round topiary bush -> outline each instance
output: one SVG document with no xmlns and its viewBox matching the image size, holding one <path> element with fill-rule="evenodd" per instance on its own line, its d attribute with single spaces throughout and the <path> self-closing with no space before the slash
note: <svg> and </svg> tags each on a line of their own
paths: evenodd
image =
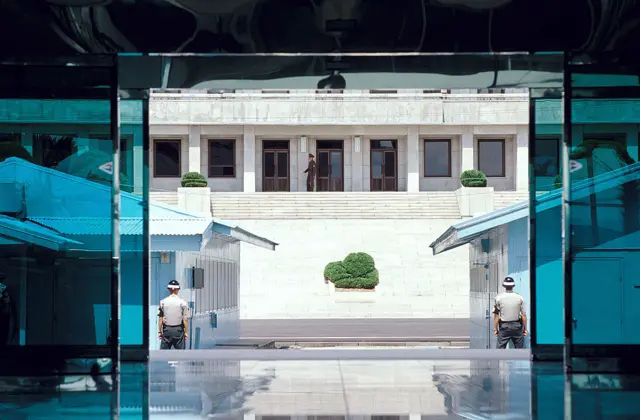
<svg viewBox="0 0 640 420">
<path fill-rule="evenodd" d="M 338 281 L 350 276 L 344 267 L 342 261 L 335 261 L 337 262 L 332 262 L 328 264 L 325 268 L 324 273 L 324 277 L 332 282 Z"/>
<path fill-rule="evenodd" d="M 196 172 L 189 172 L 182 175 L 181 183 L 182 187 L 192 188 L 201 187 L 207 187 L 208 185 L 207 179 L 201 174 Z"/>
<path fill-rule="evenodd" d="M 337 289 L 374 289 L 379 283 L 379 276 L 373 258 L 368 254 L 361 252 L 349 254 L 343 261 L 331 262 L 325 268 L 324 273 L 324 277 L 333 283 Z"/>
<path fill-rule="evenodd" d="M 487 182 L 486 176 L 483 172 L 476 170 L 466 170 L 462 172 L 460 177 L 461 183 L 464 187 L 487 187 Z"/>
</svg>

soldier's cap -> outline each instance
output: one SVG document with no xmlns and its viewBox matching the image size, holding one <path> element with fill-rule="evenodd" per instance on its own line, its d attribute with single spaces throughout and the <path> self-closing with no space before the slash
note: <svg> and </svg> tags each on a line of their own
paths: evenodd
<svg viewBox="0 0 640 420">
<path fill-rule="evenodd" d="M 506 287 L 513 287 L 515 286 L 515 282 L 513 278 L 511 277 L 505 277 L 505 278 L 503 282 L 503 286 Z"/>
<path fill-rule="evenodd" d="M 173 281 L 170 281 L 167 287 L 169 288 L 167 289 L 180 289 L 180 283 L 175 280 L 171 280 Z"/>
<path fill-rule="evenodd" d="M 310 153 L 308 156 L 311 158 L 314 158 L 314 155 Z"/>
</svg>

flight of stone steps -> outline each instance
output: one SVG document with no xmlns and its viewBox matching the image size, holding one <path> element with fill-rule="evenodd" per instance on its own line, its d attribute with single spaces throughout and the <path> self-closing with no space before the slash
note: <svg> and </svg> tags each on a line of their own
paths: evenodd
<svg viewBox="0 0 640 420">
<path fill-rule="evenodd" d="M 494 209 L 496 210 L 501 209 L 520 202 L 529 199 L 529 191 L 494 191 Z"/>
<path fill-rule="evenodd" d="M 390 193 L 347 192 L 315 193 L 300 192 L 282 193 L 241 193 L 212 193 L 212 210 L 214 217 L 231 220 L 250 219 L 417 219 L 456 219 L 461 217 L 455 192 Z"/>
</svg>

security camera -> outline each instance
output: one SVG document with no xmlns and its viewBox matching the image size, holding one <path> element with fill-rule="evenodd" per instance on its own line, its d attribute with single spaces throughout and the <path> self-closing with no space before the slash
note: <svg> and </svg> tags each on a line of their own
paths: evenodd
<svg viewBox="0 0 640 420">
<path fill-rule="evenodd" d="M 317 89 L 322 90 L 342 90 L 346 88 L 346 82 L 345 78 L 336 72 L 326 78 L 320 80 L 317 84 Z"/>
</svg>

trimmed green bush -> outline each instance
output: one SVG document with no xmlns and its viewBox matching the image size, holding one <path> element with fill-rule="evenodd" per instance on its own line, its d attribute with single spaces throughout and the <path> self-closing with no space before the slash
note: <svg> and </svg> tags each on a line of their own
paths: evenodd
<svg viewBox="0 0 640 420">
<path fill-rule="evenodd" d="M 208 185 L 207 179 L 201 174 L 196 172 L 189 172 L 182 175 L 181 183 L 182 187 L 192 188 L 199 187 L 207 187 Z"/>
<path fill-rule="evenodd" d="M 563 175 L 559 174 L 555 177 L 554 182 L 554 186 L 556 189 L 561 188 L 562 188 L 562 176 Z"/>
<path fill-rule="evenodd" d="M 16 157 L 30 162 L 32 161 L 32 157 L 30 153 L 19 143 L 7 142 L 2 142 L 0 145 L 0 162 L 12 157 Z"/>
<path fill-rule="evenodd" d="M 379 283 L 379 275 L 372 257 L 368 254 L 361 252 L 349 254 L 343 261 L 339 261 L 328 263 L 324 270 L 324 277 L 333 283 L 336 288 L 349 289 L 374 289 Z"/>
<path fill-rule="evenodd" d="M 466 170 L 462 172 L 460 177 L 461 183 L 464 187 L 487 187 L 487 182 L 486 176 L 483 172 L 476 170 Z"/>
</svg>

